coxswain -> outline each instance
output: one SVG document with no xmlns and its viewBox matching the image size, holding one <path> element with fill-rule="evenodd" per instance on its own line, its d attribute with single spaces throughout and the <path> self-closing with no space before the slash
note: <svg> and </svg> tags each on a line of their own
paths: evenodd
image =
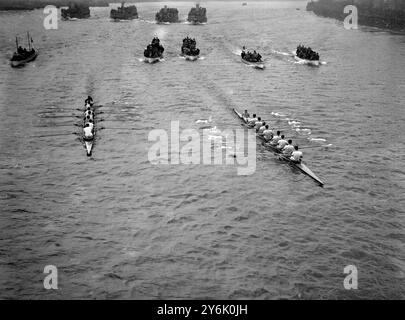
<svg viewBox="0 0 405 320">
<path fill-rule="evenodd" d="M 289 143 L 287 142 L 289 141 L 285 140 L 285 136 L 283 135 L 281 135 L 281 139 L 278 142 L 277 149 L 281 150 L 279 151 L 283 150 L 283 148 Z"/>
<path fill-rule="evenodd" d="M 249 118 L 249 114 L 247 110 L 246 109 L 242 115 L 243 118 L 248 119 Z"/>
<path fill-rule="evenodd" d="M 84 139 L 87 140 L 92 140 L 93 138 L 93 132 L 92 128 L 91 128 L 89 123 L 87 123 L 84 128 L 83 130 L 84 134 Z"/>
<path fill-rule="evenodd" d="M 296 146 L 298 145 L 294 146 L 294 150 L 291 155 L 290 160 L 297 163 L 301 163 L 301 161 L 303 157 L 303 153 L 300 151 L 299 150 L 298 146 Z"/>
<path fill-rule="evenodd" d="M 288 144 L 284 147 L 282 151 L 284 155 L 289 156 L 291 156 L 294 150 L 294 146 L 292 145 L 292 141 L 290 138 L 288 141 Z"/>
<path fill-rule="evenodd" d="M 267 124 L 265 125 L 265 129 L 262 133 L 263 136 L 266 141 L 270 141 L 273 137 L 273 133 L 272 130 L 269 129 L 269 125 Z"/>
<path fill-rule="evenodd" d="M 88 96 L 86 100 L 85 101 L 85 105 L 90 104 L 90 105 L 93 104 L 93 100 L 91 96 Z"/>
</svg>

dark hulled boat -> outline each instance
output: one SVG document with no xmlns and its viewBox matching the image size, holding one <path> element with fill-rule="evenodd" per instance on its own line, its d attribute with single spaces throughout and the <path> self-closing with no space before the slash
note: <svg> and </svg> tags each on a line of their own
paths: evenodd
<svg viewBox="0 0 405 320">
<path fill-rule="evenodd" d="M 262 57 L 258 52 L 254 51 L 252 52 L 248 51 L 247 52 L 245 47 L 243 47 L 243 49 L 241 53 L 241 57 L 242 61 L 243 62 L 248 65 L 252 66 L 258 69 L 264 69 L 265 67 L 263 63 Z"/>
<path fill-rule="evenodd" d="M 303 61 L 307 63 L 308 64 L 318 66 L 320 62 L 320 57 L 318 53 L 314 51 L 309 47 L 306 47 L 302 45 L 299 45 L 295 53 L 295 59 L 299 61 Z"/>
<path fill-rule="evenodd" d="M 152 63 L 154 63 L 160 61 L 163 57 L 164 48 L 160 43 L 160 41 L 156 36 L 152 41 L 147 47 L 144 51 L 145 62 Z"/>
<path fill-rule="evenodd" d="M 18 39 L 16 36 L 16 52 L 15 52 L 10 60 L 10 63 L 12 67 L 18 67 L 22 66 L 31 61 L 33 61 L 37 58 L 38 54 L 38 51 L 34 49 L 33 44 L 33 40 L 29 35 L 29 33 L 27 33 L 28 45 L 28 49 L 26 48 L 22 48 L 18 43 Z"/>
<path fill-rule="evenodd" d="M 136 6 L 134 5 L 129 6 L 125 7 L 125 2 L 121 2 L 121 6 L 116 9 L 111 9 L 110 14 L 110 18 L 116 20 L 127 20 L 136 19 L 138 18 L 138 14 Z"/>
<path fill-rule="evenodd" d="M 183 43 L 181 48 L 181 52 L 182 56 L 186 58 L 186 60 L 191 60 L 193 61 L 198 59 L 199 57 L 200 51 L 196 46 L 196 40 L 188 37 L 187 36 L 184 40 L 183 38 Z"/>
<path fill-rule="evenodd" d="M 207 21 L 206 10 L 206 8 L 202 8 L 199 4 L 196 4 L 196 7 L 191 8 L 191 9 L 188 15 L 188 22 L 195 24 L 199 24 L 208 22 Z"/>
<path fill-rule="evenodd" d="M 178 13 L 178 9 L 174 8 L 168 8 L 166 4 L 157 14 L 156 12 L 155 18 L 158 23 L 174 23 L 179 22 Z"/>
<path fill-rule="evenodd" d="M 69 8 L 67 9 L 61 9 L 61 13 L 62 19 L 66 20 L 77 19 L 85 19 L 90 17 L 90 9 L 88 5 L 86 4 L 79 3 L 75 2 L 69 4 Z"/>
</svg>

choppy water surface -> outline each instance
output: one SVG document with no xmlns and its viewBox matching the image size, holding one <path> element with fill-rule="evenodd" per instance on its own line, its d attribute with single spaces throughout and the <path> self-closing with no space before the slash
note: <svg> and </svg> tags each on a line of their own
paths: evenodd
<svg viewBox="0 0 405 320">
<path fill-rule="evenodd" d="M 203 3 L 208 11 L 208 24 L 199 27 L 186 24 L 158 25 L 151 23 L 162 3 L 137 4 L 141 20 L 118 23 L 109 21 L 109 8 L 92 8 L 92 19 L 59 23 L 59 30 L 44 30 L 42 11 L 0 13 L 0 89 L 0 272 L 1 298 L 253 298 L 261 299 L 298 298 L 320 299 L 379 298 L 404 298 L 405 251 L 404 210 L 405 173 L 404 164 L 405 37 L 371 29 L 346 31 L 341 23 L 305 12 L 305 2 L 240 3 Z M 237 176 L 234 166 L 179 165 L 155 166 L 148 161 L 148 133 L 155 128 L 170 129 L 170 120 L 179 120 L 181 128 L 201 129 L 195 121 L 212 117 L 212 126 L 219 130 L 241 128 L 231 110 L 235 107 L 252 110 L 272 121 L 303 146 L 333 144 L 328 148 L 305 149 L 304 157 L 309 167 L 326 182 L 323 190 L 309 179 L 276 160 L 273 155 L 258 147 L 256 173 L 250 176 Z M 88 159 L 77 135 L 78 109 L 86 95 L 91 93 L 104 112 L 93 157 Z M 31 32 L 41 53 L 36 61 L 21 69 L 11 69 L 7 61 L 14 48 L 14 34 L 23 34 L 28 28 Z M 300 43 L 308 44 L 319 52 L 325 65 L 315 68 L 295 63 L 289 54 Z M 151 66 L 140 61 L 144 48 L 154 35 L 159 35 L 166 50 L 165 61 Z M 241 63 L 238 56 L 242 45 L 257 48 L 266 59 L 266 70 L 253 69 Z M 196 38 L 204 59 L 189 63 L 178 57 L 181 41 L 187 34 Z M 59 267 L 59 290 L 49 292 L 42 288 L 43 268 L 49 264 Z M 343 268 L 351 263 L 359 269 L 359 290 L 350 292 L 343 289 Z M 174 3 L 184 20 L 193 3 Z"/>
</svg>

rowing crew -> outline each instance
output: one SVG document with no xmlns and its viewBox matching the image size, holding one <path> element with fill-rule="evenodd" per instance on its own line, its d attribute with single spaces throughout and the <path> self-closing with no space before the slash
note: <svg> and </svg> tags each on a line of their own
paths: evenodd
<svg viewBox="0 0 405 320">
<path fill-rule="evenodd" d="M 90 141 L 88 140 L 93 140 L 94 136 L 94 110 L 92 109 L 93 99 L 89 96 L 85 101 L 85 109 L 86 107 L 84 114 L 84 128 L 83 126 L 84 140 Z"/>
<path fill-rule="evenodd" d="M 255 114 L 251 117 L 246 109 L 242 115 L 242 116 L 245 120 L 249 128 L 254 128 L 259 136 L 263 137 L 267 144 L 277 149 L 280 153 L 288 158 L 293 162 L 300 163 L 303 157 L 303 153 L 299 150 L 298 145 L 293 145 L 291 139 L 287 140 L 283 134 L 279 131 L 277 131 L 275 136 L 273 130 L 271 130 L 268 124 Z"/>
</svg>

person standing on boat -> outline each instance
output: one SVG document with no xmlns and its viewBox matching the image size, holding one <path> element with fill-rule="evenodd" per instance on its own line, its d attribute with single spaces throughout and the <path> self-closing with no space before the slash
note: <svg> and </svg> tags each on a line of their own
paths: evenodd
<svg viewBox="0 0 405 320">
<path fill-rule="evenodd" d="M 294 150 L 291 155 L 290 160 L 297 163 L 301 163 L 301 161 L 303 157 L 303 153 L 301 151 L 300 152 L 298 147 L 297 144 L 294 148 Z"/>
<path fill-rule="evenodd" d="M 293 145 L 292 144 L 292 140 L 290 139 L 289 138 L 288 143 L 283 149 L 283 154 L 287 156 L 291 156 L 294 151 L 295 150 Z"/>
</svg>

